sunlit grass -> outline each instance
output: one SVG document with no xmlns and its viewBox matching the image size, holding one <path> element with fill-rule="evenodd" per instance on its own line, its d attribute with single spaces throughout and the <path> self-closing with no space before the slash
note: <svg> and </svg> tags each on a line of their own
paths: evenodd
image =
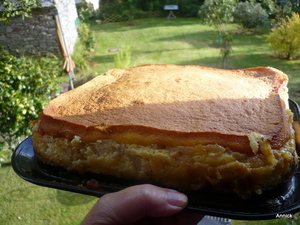
<svg viewBox="0 0 300 225">
<path fill-rule="evenodd" d="M 97 198 L 89 196 L 53 189 L 38 186 L 25 181 L 18 177 L 14 172 L 11 166 L 5 166 L 0 169 L 0 225 L 22 225 L 26 224 L 35 225 L 45 225 L 76 224 L 78 225 L 95 202 Z"/>
<path fill-rule="evenodd" d="M 85 81 L 114 67 L 114 57 L 117 52 L 109 52 L 110 49 L 119 48 L 130 48 L 131 54 L 131 61 L 130 66 L 152 63 L 169 63 L 181 65 L 189 64 L 216 67 L 221 67 L 221 61 L 219 50 L 216 46 L 216 31 L 211 27 L 200 25 L 198 18 L 169 20 L 156 18 L 136 20 L 134 25 L 130 25 L 126 22 L 99 25 L 91 21 L 91 27 L 97 38 L 95 49 L 91 56 L 88 68 L 76 73 L 76 79 Z M 0 169 L 0 224 L 6 225 L 41 224 L 79 224 L 82 219 L 95 202 L 96 198 L 88 196 L 36 186 L 23 180 L 16 175 L 10 166 L 6 166 Z M 265 40 L 269 32 L 266 27 L 258 33 L 249 35 L 233 35 L 233 52 L 229 59 L 228 66 L 231 69 L 261 66 L 269 66 L 278 68 L 290 76 L 290 94 L 293 99 L 300 100 L 298 92 L 300 83 L 299 67 L 300 60 L 289 61 L 276 59 L 272 55 Z M 277 219 L 269 221 L 233 221 L 233 225 L 259 225 L 286 224 L 292 221 Z M 239 29 L 236 25 L 231 25 L 227 28 L 234 33 Z"/>
<path fill-rule="evenodd" d="M 91 23 L 91 29 L 95 32 L 97 39 L 96 48 L 91 59 L 91 67 L 79 73 L 79 78 L 87 75 L 92 76 L 104 73 L 110 69 L 114 68 L 114 56 L 117 52 L 109 52 L 110 49 L 121 49 L 129 48 L 131 52 L 131 62 L 129 66 L 135 66 L 144 64 L 155 63 L 163 64 L 166 63 L 182 65 L 197 65 L 215 67 L 221 68 L 221 62 L 220 49 L 216 46 L 217 34 L 213 27 L 201 25 L 198 18 L 181 18 L 174 20 L 169 20 L 161 18 L 152 18 L 136 20 L 134 25 L 124 22 L 109 24 L 101 24 Z M 300 83 L 299 68 L 300 60 L 295 60 L 291 61 L 276 59 L 273 55 L 266 40 L 269 33 L 269 28 L 261 28 L 252 34 L 245 35 L 239 34 L 240 28 L 235 25 L 230 25 L 226 28 L 233 34 L 232 49 L 233 51 L 227 63 L 227 68 L 232 69 L 236 69 L 263 66 L 276 68 L 288 74 L 290 79 L 289 85 L 291 97 L 300 103 L 300 95 L 298 90 Z"/>
</svg>

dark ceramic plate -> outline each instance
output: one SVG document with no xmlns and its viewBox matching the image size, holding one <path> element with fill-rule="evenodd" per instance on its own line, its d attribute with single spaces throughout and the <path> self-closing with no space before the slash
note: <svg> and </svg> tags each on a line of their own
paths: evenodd
<svg viewBox="0 0 300 225">
<path fill-rule="evenodd" d="M 189 203 L 186 210 L 191 212 L 208 215 L 243 220 L 257 220 L 274 219 L 280 216 L 286 216 L 300 212 L 300 172 L 298 171 L 293 177 L 289 183 L 280 185 L 265 191 L 262 195 L 254 196 L 250 199 L 244 200 L 233 194 L 222 194 L 209 190 L 185 192 L 189 198 Z M 23 179 L 32 183 L 43 186 L 63 190 L 99 197 L 107 193 L 118 191 L 133 185 L 141 184 L 141 182 L 102 175 L 88 173 L 84 174 L 80 174 L 68 171 L 62 168 L 47 165 L 39 161 L 34 154 L 32 142 L 32 138 L 28 137 L 16 149 L 12 157 L 12 163 L 14 171 Z M 290 100 L 290 107 L 294 114 L 294 120 L 299 122 L 299 107 L 294 101 Z"/>
</svg>

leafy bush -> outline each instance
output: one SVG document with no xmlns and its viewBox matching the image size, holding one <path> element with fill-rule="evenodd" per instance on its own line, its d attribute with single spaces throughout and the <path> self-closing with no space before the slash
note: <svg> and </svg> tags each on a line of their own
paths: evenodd
<svg viewBox="0 0 300 225">
<path fill-rule="evenodd" d="M 124 68 L 129 67 L 129 66 L 131 62 L 131 52 L 129 48 L 127 46 L 125 49 L 120 51 L 115 55 L 114 59 L 115 67 L 118 68 Z"/>
<path fill-rule="evenodd" d="M 7 145 L 9 149 L 13 150 L 18 143 L 20 138 L 30 134 L 30 121 L 35 120 L 47 101 L 56 95 L 59 89 L 59 85 L 55 82 L 55 78 L 60 72 L 61 68 L 57 59 L 44 58 L 36 59 L 23 56 L 21 57 L 16 57 L 5 52 L 0 54 L 0 119 L 1 123 L 0 128 L 0 139 L 2 138 Z M 1 146 L 3 147 L 3 142 Z"/>
<path fill-rule="evenodd" d="M 81 23 L 78 29 L 78 33 L 80 41 L 83 43 L 86 48 L 87 51 L 92 51 L 94 49 L 95 43 L 95 37 L 93 33 L 90 29 L 89 25 L 88 25 L 85 23 Z"/>
<path fill-rule="evenodd" d="M 292 13 L 294 10 L 295 12 L 298 7 L 295 7 L 294 4 L 293 4 L 289 1 L 280 1 L 278 6 L 277 9 L 275 16 L 275 18 L 277 22 L 289 16 L 292 16 Z"/>
<path fill-rule="evenodd" d="M 151 12 L 155 11 L 159 11 L 163 9 L 164 4 L 159 0 L 146 0 L 148 1 L 142 0 L 134 0 L 136 1 L 131 1 L 134 5 L 137 8 L 143 11 L 151 11 Z"/>
<path fill-rule="evenodd" d="M 200 7 L 204 2 L 204 0 L 179 0 L 178 3 L 180 15 L 186 17 L 196 17 L 198 16 L 198 12 L 200 8 Z"/>
<path fill-rule="evenodd" d="M 116 1 L 101 1 L 100 12 L 100 17 L 104 18 L 108 17 L 112 15 L 119 15 L 123 16 L 119 18 L 119 21 L 131 21 L 136 18 L 136 16 L 143 10 L 138 9 L 136 6 L 135 2 L 132 0 L 126 0 L 118 1 L 114 0 Z"/>
<path fill-rule="evenodd" d="M 134 9 L 144 11 L 158 11 L 163 9 L 164 4 L 163 2 L 162 4 L 160 0 L 146 0 L 148 1 L 142 0 L 101 0 L 100 3 L 100 9 L 103 13 L 112 14 L 122 14 L 123 10 L 130 9 Z"/>
<path fill-rule="evenodd" d="M 220 46 L 220 54 L 222 58 L 222 67 L 225 68 L 227 60 L 228 60 L 229 56 L 232 52 L 232 35 L 227 30 L 225 25 L 233 21 L 233 14 L 235 7 L 237 4 L 236 0 L 205 0 L 204 4 L 200 8 L 199 13 L 199 17 L 202 19 L 203 23 L 214 26 L 217 30 L 218 33 L 217 36 L 218 45 Z"/>
<path fill-rule="evenodd" d="M 199 16 L 203 21 L 206 24 L 214 26 L 220 33 L 223 28 L 224 30 L 224 25 L 229 23 L 233 21 L 233 14 L 235 7 L 237 3 L 236 0 L 205 0 L 204 4 L 200 7 L 200 9 L 198 13 Z"/>
<path fill-rule="evenodd" d="M 166 12 L 164 10 L 164 5 L 178 5 L 179 7 L 178 14 L 185 17 L 195 17 L 198 15 L 198 11 L 201 5 L 203 4 L 204 0 L 174 0 L 170 1 L 168 0 L 164 1 L 156 0 L 146 0 L 148 1 L 142 0 L 101 0 L 100 4 L 100 14 L 103 18 L 103 14 L 108 17 L 111 15 L 123 15 L 123 17 L 120 17 L 120 20 L 130 20 L 138 18 L 144 18 L 147 14 L 144 12 L 158 12 L 165 16 Z"/>
<path fill-rule="evenodd" d="M 233 12 L 234 20 L 235 22 L 242 25 L 243 28 L 248 29 L 254 28 L 260 26 L 267 24 L 268 20 L 268 15 L 265 9 L 263 9 L 261 5 L 257 3 L 251 1 L 248 1 L 244 2 L 239 2 L 235 9 L 234 14 Z"/>
<path fill-rule="evenodd" d="M 261 0 L 261 4 L 260 2 L 262 8 L 266 11 L 269 16 L 272 16 L 276 14 L 278 10 L 279 6 L 274 2 L 276 1 L 270 0 Z"/>
<path fill-rule="evenodd" d="M 282 20 L 281 24 L 279 26 L 272 28 L 271 32 L 267 40 L 267 41 L 270 45 L 272 50 L 279 56 L 277 57 L 288 59 L 293 59 L 299 56 L 300 48 L 300 40 L 299 36 L 300 32 L 300 18 L 299 14 L 295 13 L 292 13 L 292 16 Z"/>
<path fill-rule="evenodd" d="M 36 0 L 21 0 L 17 1 L 5 0 L 1 0 L 0 3 L 0 21 L 4 21 L 7 25 L 8 22 L 11 22 L 11 18 L 17 16 L 22 16 L 23 18 L 32 16 L 32 9 L 35 8 L 41 7 L 41 4 Z"/>
<path fill-rule="evenodd" d="M 81 23 L 78 29 L 79 40 L 76 44 L 75 52 L 72 56 L 72 58 L 76 65 L 77 70 L 82 70 L 87 68 L 88 66 L 88 58 L 90 54 L 94 49 L 95 45 L 95 36 L 93 32 L 91 31 L 89 26 L 85 23 Z"/>
<path fill-rule="evenodd" d="M 81 22 L 86 22 L 95 15 L 95 11 L 93 7 L 92 3 L 88 2 L 85 0 L 84 0 L 80 3 L 77 3 L 76 5 L 78 16 Z"/>
</svg>

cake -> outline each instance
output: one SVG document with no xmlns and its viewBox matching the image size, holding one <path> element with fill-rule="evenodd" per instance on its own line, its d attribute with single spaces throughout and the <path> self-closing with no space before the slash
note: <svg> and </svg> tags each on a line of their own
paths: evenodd
<svg viewBox="0 0 300 225">
<path fill-rule="evenodd" d="M 201 190 L 212 186 L 216 191 L 234 192 L 246 199 L 253 194 L 261 194 L 265 189 L 288 181 L 295 171 L 298 161 L 295 145 L 295 135 L 292 127 L 293 117 L 288 105 L 287 75 L 277 69 L 262 67 L 234 70 L 229 70 L 189 65 L 185 66 L 162 64 L 149 64 L 128 68 L 111 70 L 66 93 L 62 94 L 48 103 L 33 125 L 33 143 L 35 153 L 40 160 L 46 163 L 82 173 L 88 172 L 148 182 L 181 190 Z"/>
</svg>

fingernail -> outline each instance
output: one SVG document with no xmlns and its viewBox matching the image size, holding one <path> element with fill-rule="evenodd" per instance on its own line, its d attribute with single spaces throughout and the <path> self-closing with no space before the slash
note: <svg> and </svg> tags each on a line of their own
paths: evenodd
<svg viewBox="0 0 300 225">
<path fill-rule="evenodd" d="M 188 200 L 187 196 L 174 190 L 168 190 L 167 197 L 168 203 L 173 206 L 184 208 L 187 204 Z"/>
</svg>

